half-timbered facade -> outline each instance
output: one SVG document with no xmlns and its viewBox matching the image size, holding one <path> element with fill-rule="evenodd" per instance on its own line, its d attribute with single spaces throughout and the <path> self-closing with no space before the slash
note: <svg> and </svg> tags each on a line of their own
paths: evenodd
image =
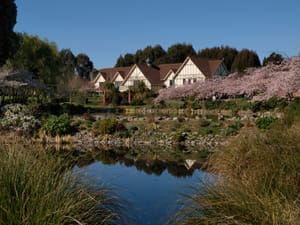
<svg viewBox="0 0 300 225">
<path fill-rule="evenodd" d="M 214 60 L 196 57 L 187 57 L 183 63 L 167 64 L 161 64 L 157 66 L 150 63 L 146 64 L 136 64 L 130 67 L 121 67 L 104 69 L 100 70 L 94 82 L 94 85 L 97 90 L 105 82 L 113 82 L 120 91 L 125 91 L 140 82 L 144 82 L 147 88 L 153 90 L 157 90 L 163 88 L 178 87 L 183 85 L 190 84 L 201 81 L 203 81 L 214 76 L 226 76 L 228 72 L 225 65 L 222 60 Z"/>
</svg>

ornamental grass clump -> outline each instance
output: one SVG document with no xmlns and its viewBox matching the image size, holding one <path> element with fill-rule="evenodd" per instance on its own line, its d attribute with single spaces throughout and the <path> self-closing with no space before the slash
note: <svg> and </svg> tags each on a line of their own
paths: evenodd
<svg viewBox="0 0 300 225">
<path fill-rule="evenodd" d="M 210 158 L 211 171 L 218 176 L 218 180 L 214 182 L 209 182 L 202 186 L 194 188 L 194 194 L 187 197 L 186 207 L 179 212 L 177 216 L 177 222 L 184 225 L 209 224 L 224 224 L 271 225 L 299 225 L 300 221 L 300 141 L 300 121 L 294 118 L 293 124 L 288 126 L 283 122 L 277 121 L 270 130 L 249 135 L 240 136 L 221 150 L 214 153 Z"/>
<path fill-rule="evenodd" d="M 18 146 L 13 147 L 0 147 L 0 225 L 15 225 L 50 224 L 54 225 L 89 224 L 122 224 L 122 219 L 120 215 L 121 206 L 120 202 L 111 191 L 102 187 L 95 187 L 83 184 L 82 179 L 76 174 L 66 167 L 64 163 L 53 156 L 49 156 L 42 149 L 33 150 Z"/>
</svg>

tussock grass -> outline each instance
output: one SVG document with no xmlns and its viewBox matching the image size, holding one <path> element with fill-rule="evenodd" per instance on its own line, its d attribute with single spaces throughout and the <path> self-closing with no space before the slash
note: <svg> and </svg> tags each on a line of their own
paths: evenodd
<svg viewBox="0 0 300 225">
<path fill-rule="evenodd" d="M 214 153 L 210 158 L 211 170 L 220 178 L 215 182 L 208 182 L 202 186 L 194 188 L 194 194 L 186 197 L 187 201 L 186 205 L 177 215 L 176 222 L 185 225 L 210 224 L 273 225 L 300 225 L 300 122 L 294 118 L 288 123 L 286 123 L 287 118 L 283 118 L 282 121 L 278 121 L 269 131 L 252 134 L 238 137 L 223 149 Z"/>
<path fill-rule="evenodd" d="M 36 224 L 40 225 L 89 224 L 122 224 L 122 218 L 120 212 L 122 207 L 119 199 L 113 196 L 112 191 L 104 188 L 94 187 L 82 184 L 80 178 L 70 170 L 63 167 L 63 163 L 52 156 L 47 155 L 43 150 L 33 150 L 18 146 L 11 147 L 1 146 L 0 149 L 0 224 L 3 225 L 31 225 Z"/>
</svg>

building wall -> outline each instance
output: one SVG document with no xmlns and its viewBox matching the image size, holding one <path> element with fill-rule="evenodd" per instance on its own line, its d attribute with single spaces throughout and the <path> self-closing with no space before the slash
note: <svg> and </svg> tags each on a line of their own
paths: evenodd
<svg viewBox="0 0 300 225">
<path fill-rule="evenodd" d="M 118 73 L 118 74 L 114 81 L 113 82 L 116 87 L 120 87 L 124 80 L 122 76 Z"/>
<path fill-rule="evenodd" d="M 164 86 L 167 88 L 175 86 L 174 85 L 174 81 L 175 73 L 172 71 L 170 75 L 168 77 L 164 82 Z M 171 86 L 171 83 L 173 83 L 173 86 Z"/>
<path fill-rule="evenodd" d="M 124 91 L 129 89 L 127 88 L 133 86 L 139 81 L 143 81 L 147 87 L 147 88 L 151 89 L 151 85 L 149 81 L 148 81 L 144 75 L 138 67 L 135 67 L 131 74 L 128 74 L 129 78 L 127 80 L 123 85 L 123 87 L 121 87 L 120 92 L 121 90 Z"/>
<path fill-rule="evenodd" d="M 177 72 L 177 75 L 175 79 L 175 87 L 181 86 L 187 84 L 193 83 L 199 81 L 203 81 L 205 80 L 205 76 L 192 61 L 192 60 L 189 59 L 188 61 L 181 70 Z"/>
<path fill-rule="evenodd" d="M 99 88 L 101 83 L 102 83 L 106 82 L 102 75 L 100 75 L 95 82 L 94 86 L 95 84 L 95 88 Z"/>
</svg>

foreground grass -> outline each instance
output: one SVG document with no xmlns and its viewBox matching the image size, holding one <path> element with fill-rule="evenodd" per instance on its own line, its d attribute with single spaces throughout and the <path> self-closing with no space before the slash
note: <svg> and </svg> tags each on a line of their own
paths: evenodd
<svg viewBox="0 0 300 225">
<path fill-rule="evenodd" d="M 122 219 L 119 213 L 121 209 L 120 201 L 112 195 L 111 191 L 104 188 L 99 188 L 83 185 L 79 177 L 67 169 L 62 167 L 62 162 L 47 154 L 43 151 L 32 150 L 19 146 L 9 147 L 1 146 L 0 152 L 0 224 L 11 225 L 29 225 L 36 224 L 40 225 L 89 224 L 122 224 Z"/>
<path fill-rule="evenodd" d="M 284 119 L 273 126 L 270 131 L 250 135 L 240 136 L 220 151 L 213 154 L 211 158 L 211 170 L 220 177 L 216 183 L 207 183 L 203 186 L 194 188 L 194 195 L 187 196 L 188 202 L 185 208 L 178 213 L 176 222 L 185 225 L 210 224 L 285 225 L 296 225 L 300 224 L 300 126 L 299 119 L 292 119 L 288 117 L 292 114 L 288 113 Z"/>
</svg>

